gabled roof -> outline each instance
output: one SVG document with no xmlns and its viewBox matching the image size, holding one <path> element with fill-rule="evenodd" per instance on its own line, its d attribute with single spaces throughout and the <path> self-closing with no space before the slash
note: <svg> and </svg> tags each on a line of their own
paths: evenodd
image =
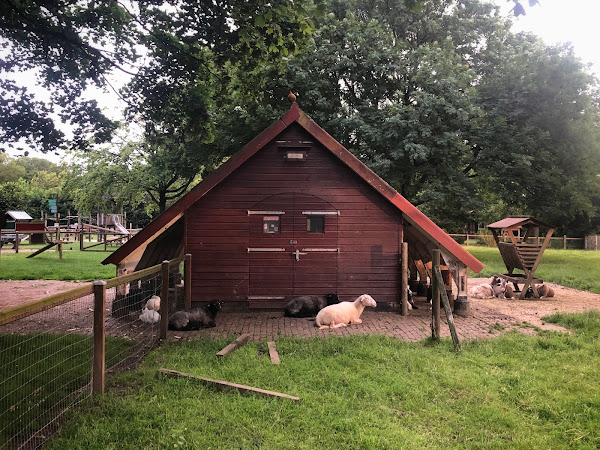
<svg viewBox="0 0 600 450">
<path fill-rule="evenodd" d="M 524 227 L 538 227 L 550 229 L 555 227 L 546 224 L 532 217 L 528 216 L 523 216 L 521 217 L 509 217 L 488 225 L 487 227 L 491 229 L 514 229 Z"/>
<path fill-rule="evenodd" d="M 19 211 L 14 210 L 10 211 L 6 211 L 7 216 L 8 215 L 15 220 L 33 220 L 33 219 L 29 214 L 24 211 Z"/>
<path fill-rule="evenodd" d="M 184 213 L 184 211 L 216 186 L 262 148 L 293 123 L 297 123 L 309 133 L 342 162 L 389 201 L 393 205 L 400 210 L 406 220 L 424 235 L 447 252 L 455 257 L 476 273 L 482 271 L 483 265 L 433 222 L 331 136 L 302 111 L 294 101 L 291 107 L 283 116 L 262 132 L 180 199 L 127 242 L 104 260 L 103 264 L 117 264 L 134 250 Z"/>
</svg>

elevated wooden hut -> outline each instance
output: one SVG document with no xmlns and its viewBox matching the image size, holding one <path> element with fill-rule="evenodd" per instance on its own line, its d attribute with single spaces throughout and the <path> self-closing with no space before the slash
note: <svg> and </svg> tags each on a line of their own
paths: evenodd
<svg viewBox="0 0 600 450">
<path fill-rule="evenodd" d="M 454 269 L 453 274 L 459 288 L 459 300 L 468 305 L 466 294 L 466 267 L 478 273 L 483 265 L 313 121 L 293 102 L 288 112 L 262 132 L 198 185 L 102 262 L 116 264 L 118 275 L 132 272 L 187 253 L 192 254 L 192 302 L 203 302 L 218 298 L 227 302 L 229 308 L 282 308 L 293 296 L 335 293 L 343 300 L 351 300 L 363 293 L 370 293 L 382 308 L 396 306 L 401 296 L 400 254 L 402 243 L 406 240 L 412 260 L 430 261 L 432 248 L 441 249 L 446 263 Z"/>
</svg>

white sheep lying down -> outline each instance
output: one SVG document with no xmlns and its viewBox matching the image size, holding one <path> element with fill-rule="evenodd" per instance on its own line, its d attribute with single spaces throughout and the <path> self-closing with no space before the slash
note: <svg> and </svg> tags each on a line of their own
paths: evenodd
<svg viewBox="0 0 600 450">
<path fill-rule="evenodd" d="M 360 317 L 365 307 L 369 306 L 372 307 L 377 307 L 375 300 L 368 294 L 363 294 L 352 302 L 346 301 L 330 305 L 320 310 L 315 319 L 315 325 L 321 328 L 336 328 L 345 326 L 348 324 L 358 324 L 362 323 Z"/>
</svg>

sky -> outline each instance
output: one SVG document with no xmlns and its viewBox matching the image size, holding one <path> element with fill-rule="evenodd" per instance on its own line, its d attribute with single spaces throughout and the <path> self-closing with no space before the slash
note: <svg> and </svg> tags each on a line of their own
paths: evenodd
<svg viewBox="0 0 600 450">
<path fill-rule="evenodd" d="M 583 62 L 592 64 L 592 70 L 600 79 L 600 0 L 539 0 L 539 4 L 529 7 L 529 0 L 521 0 L 527 14 L 514 19 L 513 32 L 527 31 L 535 34 L 542 38 L 547 45 L 569 42 L 573 45 L 576 54 Z M 89 96 L 97 99 L 104 108 L 108 117 L 118 119 L 121 106 L 114 92 L 104 93 L 100 91 L 96 91 Z M 514 5 L 514 0 L 489 0 L 501 8 L 502 16 L 512 16 L 511 9 Z M 57 163 L 64 159 L 64 155 L 44 154 L 31 150 L 30 157 L 43 157 Z"/>
<path fill-rule="evenodd" d="M 512 30 L 515 32 L 526 31 L 532 32 L 542 38 L 547 45 L 568 42 L 572 43 L 576 55 L 580 57 L 584 63 L 592 63 L 594 72 L 600 79 L 600 19 L 600 0 L 539 0 L 539 4 L 530 8 L 528 0 L 520 0 L 526 11 L 526 15 L 515 18 Z M 494 3 L 501 7 L 502 15 L 508 15 L 515 2 L 511 0 L 494 0 Z"/>
</svg>

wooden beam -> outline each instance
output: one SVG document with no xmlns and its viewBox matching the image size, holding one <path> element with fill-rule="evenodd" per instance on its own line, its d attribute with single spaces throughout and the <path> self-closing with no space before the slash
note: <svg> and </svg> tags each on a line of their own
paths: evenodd
<svg viewBox="0 0 600 450">
<path fill-rule="evenodd" d="M 439 290 L 439 295 L 441 298 L 445 311 L 448 324 L 454 345 L 457 350 L 461 350 L 459 339 L 456 330 L 451 309 L 447 295 L 444 285 L 443 278 L 439 265 L 433 266 L 433 275 L 437 280 L 437 286 Z"/>
<path fill-rule="evenodd" d="M 192 255 L 188 253 L 183 257 L 185 258 L 184 263 L 184 303 L 185 309 L 190 309 L 191 307 L 192 288 L 191 287 L 192 281 L 191 283 L 192 273 Z"/>
<path fill-rule="evenodd" d="M 57 242 L 53 242 L 41 248 L 35 252 L 27 256 L 26 258 L 32 258 L 55 246 L 56 244 L 57 246 Z"/>
<path fill-rule="evenodd" d="M 238 384 L 225 381 L 208 378 L 184 373 L 168 369 L 162 368 L 158 370 L 163 374 L 176 377 L 189 378 L 199 381 L 207 385 L 213 385 L 217 388 L 222 389 L 234 389 L 243 394 L 249 392 L 257 393 L 261 395 L 288 399 L 297 402 L 301 399 L 297 397 L 273 391 L 266 390 L 245 385 Z"/>
<path fill-rule="evenodd" d="M 404 242 L 402 243 L 401 260 L 401 305 L 400 312 L 402 316 L 406 316 L 408 313 L 408 243 Z"/>
<path fill-rule="evenodd" d="M 234 351 L 243 345 L 250 340 L 250 334 L 242 334 L 233 342 L 228 345 L 216 354 L 218 355 L 216 356 L 224 356 Z"/>
<path fill-rule="evenodd" d="M 92 380 L 92 393 L 96 394 L 100 393 L 104 393 L 105 385 L 105 344 L 106 322 L 106 282 L 102 281 L 96 281 L 93 283 L 94 297 L 93 329 L 93 357 Z"/>
<path fill-rule="evenodd" d="M 431 320 L 432 336 L 433 339 L 440 339 L 440 292 L 445 289 L 443 280 L 434 276 L 435 268 L 439 268 L 440 262 L 440 250 L 434 250 L 432 253 L 432 267 L 433 269 L 431 274 L 432 296 L 432 316 Z"/>
<path fill-rule="evenodd" d="M 161 263 L 161 283 L 160 316 L 160 339 L 164 341 L 167 337 L 168 323 L 169 301 L 169 270 L 170 266 L 169 261 L 166 260 Z"/>
<path fill-rule="evenodd" d="M 268 341 L 267 343 L 269 351 L 270 358 L 272 363 L 276 365 L 280 364 L 280 359 L 278 353 L 276 349 L 275 342 L 273 341 Z"/>
</svg>

